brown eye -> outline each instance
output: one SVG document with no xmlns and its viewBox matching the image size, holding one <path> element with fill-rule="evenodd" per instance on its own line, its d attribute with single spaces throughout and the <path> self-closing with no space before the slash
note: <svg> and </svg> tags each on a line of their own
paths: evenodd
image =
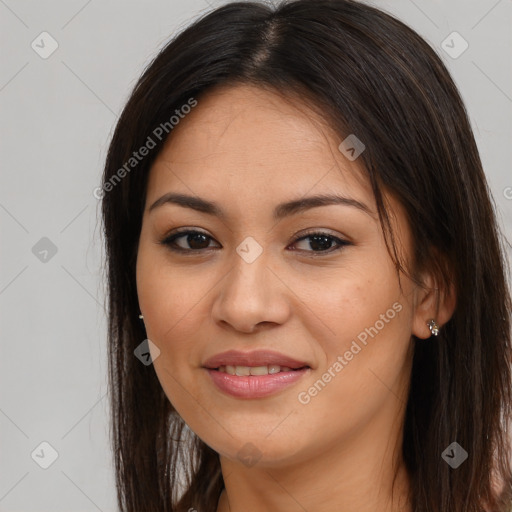
<svg viewBox="0 0 512 512">
<path fill-rule="evenodd" d="M 200 251 L 211 248 L 209 244 L 212 239 L 211 237 L 202 232 L 193 230 L 182 231 L 172 234 L 160 242 L 167 246 L 172 250 L 186 252 Z M 179 243 L 178 240 L 182 240 Z"/>
<path fill-rule="evenodd" d="M 329 234 L 321 232 L 314 232 L 296 239 L 292 245 L 296 245 L 298 243 L 309 239 L 309 242 L 305 243 L 305 248 L 299 249 L 301 251 L 317 253 L 331 253 L 336 251 L 347 245 L 351 245 L 351 243 Z M 311 250 L 307 250 L 309 246 Z M 332 248 L 334 243 L 334 249 Z"/>
<path fill-rule="evenodd" d="M 166 246 L 172 251 L 184 253 L 189 253 L 205 251 L 214 248 L 209 243 L 215 240 L 205 233 L 197 230 L 182 230 L 171 234 L 163 239 L 160 243 Z M 314 256 L 320 256 L 324 254 L 330 254 L 352 244 L 352 243 L 324 232 L 313 232 L 292 241 L 292 246 L 302 243 L 304 244 L 304 248 L 292 249 L 302 252 L 309 253 Z M 304 242 L 309 239 L 309 242 Z"/>
</svg>

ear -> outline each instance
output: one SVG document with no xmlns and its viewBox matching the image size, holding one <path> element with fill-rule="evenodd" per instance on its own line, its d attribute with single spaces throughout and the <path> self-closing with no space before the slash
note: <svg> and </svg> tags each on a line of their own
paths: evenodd
<svg viewBox="0 0 512 512">
<path fill-rule="evenodd" d="M 452 316 L 456 306 L 456 297 L 455 286 L 453 282 L 442 284 L 434 277 L 433 273 L 427 273 L 421 275 L 423 286 L 418 285 L 415 291 L 414 306 L 415 308 L 412 327 L 412 334 L 421 339 L 428 339 L 431 335 L 427 322 L 432 319 L 436 322 L 440 329 L 449 321 Z"/>
</svg>

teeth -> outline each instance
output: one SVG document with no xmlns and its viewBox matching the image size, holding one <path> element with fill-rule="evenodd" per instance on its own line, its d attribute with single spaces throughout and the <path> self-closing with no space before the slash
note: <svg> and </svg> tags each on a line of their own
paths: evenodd
<svg viewBox="0 0 512 512">
<path fill-rule="evenodd" d="M 222 370 L 229 374 L 234 375 L 236 374 L 236 367 L 234 366 L 230 366 L 226 365 L 225 367 L 223 366 L 219 368 L 219 370 L 224 369 Z"/>
<path fill-rule="evenodd" d="M 260 366 L 258 367 L 251 367 L 250 370 L 250 375 L 268 375 L 269 371 L 267 366 Z"/>
<path fill-rule="evenodd" d="M 255 367 L 239 366 L 233 366 L 227 365 L 225 366 L 220 366 L 218 370 L 221 372 L 239 376 L 247 376 L 252 375 L 259 376 L 278 373 L 283 372 L 292 371 L 292 369 L 288 367 L 282 367 L 278 365 L 271 365 Z"/>
<path fill-rule="evenodd" d="M 235 366 L 235 374 L 239 376 L 246 376 L 250 375 L 250 368 L 248 367 L 239 366 Z"/>
</svg>

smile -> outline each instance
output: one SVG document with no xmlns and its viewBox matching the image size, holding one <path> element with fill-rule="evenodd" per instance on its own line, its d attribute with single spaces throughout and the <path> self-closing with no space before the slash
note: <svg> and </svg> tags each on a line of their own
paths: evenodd
<svg viewBox="0 0 512 512">
<path fill-rule="evenodd" d="M 247 376 L 251 375 L 255 376 L 259 376 L 271 374 L 275 374 L 283 372 L 296 371 L 303 368 L 293 369 L 289 367 L 276 365 L 269 365 L 253 367 L 245 366 L 240 366 L 224 365 L 217 368 L 218 371 L 232 375 L 243 376 Z"/>
<path fill-rule="evenodd" d="M 291 369 L 287 367 L 282 367 L 274 365 L 267 366 L 251 367 L 235 366 L 219 367 L 219 369 L 206 369 L 213 383 L 219 391 L 231 396 L 242 399 L 252 399 L 268 397 L 277 393 L 291 386 L 302 378 L 311 371 L 311 367 L 305 367 L 298 369 Z"/>
</svg>

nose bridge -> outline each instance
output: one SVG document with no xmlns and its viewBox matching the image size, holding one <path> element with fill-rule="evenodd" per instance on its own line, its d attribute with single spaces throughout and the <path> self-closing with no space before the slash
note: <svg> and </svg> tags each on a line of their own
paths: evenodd
<svg viewBox="0 0 512 512">
<path fill-rule="evenodd" d="M 267 267 L 270 253 L 268 250 L 264 250 L 262 246 L 252 237 L 247 237 L 244 241 L 237 246 L 231 260 L 232 270 L 228 276 L 227 283 L 231 291 L 243 298 L 249 299 L 265 293 L 267 288 L 270 271 Z"/>
<path fill-rule="evenodd" d="M 230 271 L 222 281 L 220 291 L 216 299 L 213 312 L 217 321 L 225 321 L 237 329 L 251 332 L 256 324 L 263 322 L 272 322 L 281 323 L 287 315 L 287 307 L 283 287 L 279 286 L 279 281 L 268 266 L 271 251 L 265 250 L 253 237 L 248 237 L 237 246 L 229 261 Z"/>
</svg>

